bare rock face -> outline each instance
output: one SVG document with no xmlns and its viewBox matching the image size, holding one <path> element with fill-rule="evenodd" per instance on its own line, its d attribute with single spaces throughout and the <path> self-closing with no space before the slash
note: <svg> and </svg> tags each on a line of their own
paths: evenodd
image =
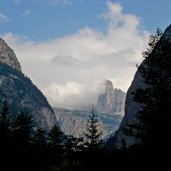
<svg viewBox="0 0 171 171">
<path fill-rule="evenodd" d="M 19 71 L 21 71 L 21 68 L 20 63 L 19 63 L 13 50 L 9 47 L 8 46 L 3 39 L 0 38 L 0 61 Z"/>
<path fill-rule="evenodd" d="M 33 116 L 34 120 L 38 125 L 39 126 L 47 129 L 51 127 L 57 123 L 55 114 L 53 110 L 49 104 L 47 100 L 40 90 L 32 83 L 32 81 L 21 72 L 21 67 L 17 59 L 13 50 L 9 48 L 7 44 L 1 38 L 0 41 L 0 100 L 0 109 L 3 101 L 6 100 L 9 106 L 11 114 L 14 116 L 20 113 L 21 110 L 28 114 Z"/>
<path fill-rule="evenodd" d="M 124 140 L 126 143 L 127 147 L 128 147 L 139 142 L 139 140 L 135 138 L 137 137 L 128 136 L 125 134 L 123 130 L 130 124 L 138 124 L 139 122 L 137 119 L 136 115 L 142 108 L 142 106 L 138 103 L 133 100 L 134 96 L 132 93 L 133 91 L 134 93 L 137 88 L 143 88 L 144 84 L 143 83 L 142 78 L 139 72 L 137 71 L 131 84 L 130 88 L 128 89 L 126 98 L 125 103 L 125 116 L 124 116 L 119 128 L 116 135 L 115 136 L 113 140 L 109 146 L 113 146 L 117 148 L 121 148 L 122 146 L 122 141 Z"/>
<path fill-rule="evenodd" d="M 109 114 L 117 114 L 124 115 L 124 110 L 125 98 L 126 94 L 121 90 L 116 88 L 114 90 L 112 82 L 110 80 L 106 80 L 105 89 L 106 87 L 105 93 L 99 96 L 97 102 L 96 107 L 96 111 L 100 113 Z"/>
<path fill-rule="evenodd" d="M 134 96 L 132 93 L 139 88 L 142 88 L 146 86 L 143 82 L 143 79 L 138 70 L 135 74 L 134 78 L 129 89 L 128 90 L 125 103 L 125 115 L 116 134 L 115 135 L 112 139 L 114 140 L 109 142 L 111 143 L 108 145 L 112 147 L 121 148 L 122 146 L 122 141 L 124 140 L 127 146 L 128 147 L 132 145 L 136 144 L 140 141 L 135 137 L 131 136 L 127 136 L 124 132 L 124 128 L 127 128 L 128 125 L 133 124 L 139 124 L 139 121 L 138 121 L 136 116 L 138 112 L 142 109 L 142 104 L 138 103 L 133 100 Z M 171 25 L 165 30 L 164 35 L 164 36 L 168 37 L 171 41 Z M 144 60 L 141 65 L 145 65 L 146 61 L 147 60 Z"/>
<path fill-rule="evenodd" d="M 84 132 L 86 132 L 87 121 L 91 112 L 92 111 L 86 111 L 72 110 L 61 108 L 53 108 L 55 112 L 57 120 L 58 123 L 62 131 L 67 135 L 72 135 L 75 137 L 84 137 Z M 122 116 L 118 115 L 105 115 L 100 113 L 96 113 L 98 121 L 99 121 L 98 127 L 101 132 L 102 132 L 102 137 L 100 138 L 104 139 L 108 138 L 113 131 L 118 129 L 120 123 L 122 119 Z"/>
</svg>

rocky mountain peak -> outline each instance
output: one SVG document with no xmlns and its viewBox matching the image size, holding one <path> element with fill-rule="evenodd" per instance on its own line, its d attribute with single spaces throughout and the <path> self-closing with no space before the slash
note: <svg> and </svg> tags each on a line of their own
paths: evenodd
<svg viewBox="0 0 171 171">
<path fill-rule="evenodd" d="M 0 38 L 0 61 L 15 69 L 19 71 L 21 71 L 21 67 L 19 62 L 18 61 L 16 56 L 13 50 L 8 46 L 4 40 Z"/>
<path fill-rule="evenodd" d="M 113 86 L 112 81 L 108 80 L 106 80 L 105 89 L 106 87 L 106 92 L 113 91 Z"/>
<path fill-rule="evenodd" d="M 19 114 L 21 110 L 28 114 L 32 115 L 34 120 L 40 128 L 41 127 L 48 129 L 52 127 L 52 126 L 57 124 L 55 114 L 53 110 L 45 97 L 39 89 L 34 85 L 30 79 L 21 72 L 21 68 L 20 63 L 19 63 L 13 50 L 6 44 L 4 40 L 0 39 L 0 100 L 0 108 L 1 108 L 3 101 L 6 100 L 10 109 L 10 113 L 13 117 Z"/>
<path fill-rule="evenodd" d="M 113 86 L 112 81 L 108 80 L 106 80 L 105 85 L 105 90 L 104 94 L 101 94 L 98 98 L 96 106 L 96 111 L 100 113 L 109 114 L 118 114 L 123 115 L 124 113 L 124 106 L 125 98 L 125 94 L 122 90 L 115 88 L 114 90 Z"/>
</svg>

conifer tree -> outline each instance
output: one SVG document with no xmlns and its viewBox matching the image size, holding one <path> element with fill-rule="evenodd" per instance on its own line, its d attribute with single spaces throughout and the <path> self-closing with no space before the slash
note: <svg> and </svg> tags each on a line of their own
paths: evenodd
<svg viewBox="0 0 171 171">
<path fill-rule="evenodd" d="M 7 101 L 4 101 L 2 108 L 0 112 L 0 140 L 1 140 L 0 142 L 4 141 L 5 144 L 8 143 L 6 142 L 10 134 L 10 127 L 11 121 L 9 108 L 7 104 Z"/>
<path fill-rule="evenodd" d="M 92 109 L 92 111 L 87 122 L 86 132 L 84 132 L 85 138 L 85 147 L 90 150 L 95 150 L 101 147 L 102 143 L 101 137 L 100 139 L 102 132 L 99 130 L 98 125 L 99 127 L 97 116 L 95 113 L 94 109 Z"/>
<path fill-rule="evenodd" d="M 15 142 L 17 146 L 22 147 L 22 146 L 24 147 L 29 144 L 32 138 L 33 130 L 33 129 L 35 125 L 34 124 L 34 120 L 33 122 L 32 116 L 27 114 L 22 111 L 21 111 L 19 115 L 17 115 L 13 122 L 13 136 L 14 142 Z"/>
<path fill-rule="evenodd" d="M 83 150 L 84 148 L 84 142 L 83 138 L 79 137 L 75 137 L 72 135 L 68 135 L 66 139 L 65 148 L 68 154 L 69 155 L 73 153 L 74 152 L 79 152 Z"/>
<path fill-rule="evenodd" d="M 49 160 L 49 156 L 50 154 L 48 152 L 49 148 L 48 150 L 47 138 L 47 134 L 45 130 L 41 127 L 37 127 L 37 128 L 34 132 L 33 138 L 34 148 L 35 148 L 34 151 L 34 160 L 35 164 L 34 168 L 37 170 L 41 170 L 44 171 L 48 170 L 48 166 L 50 161 Z"/>
<path fill-rule="evenodd" d="M 35 144 L 38 146 L 45 146 L 47 143 L 46 131 L 42 128 L 40 127 L 39 129 L 38 127 L 34 133 L 34 138 L 33 136 L 34 141 L 33 139 L 34 143 Z"/>
<path fill-rule="evenodd" d="M 9 161 L 10 151 L 10 145 L 11 129 L 11 121 L 9 108 L 7 102 L 8 101 L 4 101 L 2 108 L 0 111 L 0 148 L 1 164 L 1 169 L 4 170 L 2 169 L 6 170 L 8 167 L 9 166 L 5 164 Z"/>
<path fill-rule="evenodd" d="M 25 170 L 27 170 L 31 165 L 31 163 L 28 165 L 32 158 L 30 156 L 32 152 L 30 145 L 32 139 L 32 135 L 34 126 L 34 123 L 31 116 L 29 115 L 28 115 L 22 111 L 13 119 L 11 126 L 12 128 L 11 140 L 10 145 L 11 143 L 11 154 L 10 156 L 14 164 L 11 166 L 9 166 L 13 168 L 12 169 L 20 171 Z"/>
<path fill-rule="evenodd" d="M 48 136 L 49 142 L 49 146 L 50 156 L 49 156 L 51 163 L 51 165 L 55 164 L 59 164 L 61 163 L 63 159 L 64 150 L 63 137 L 64 139 L 62 131 L 60 129 L 57 125 L 54 125 L 50 130 Z"/>
<path fill-rule="evenodd" d="M 55 125 L 50 129 L 49 135 L 48 133 L 49 137 L 50 143 L 52 146 L 57 146 L 61 145 L 62 141 L 62 137 L 63 133 L 61 132 L 60 128 Z"/>
<path fill-rule="evenodd" d="M 138 67 L 138 71 L 141 75 L 144 83 L 144 87 L 137 89 L 134 93 L 134 101 L 142 105 L 142 109 L 137 114 L 137 119 L 141 122 L 137 125 L 130 125 L 126 131 L 128 135 L 135 136 L 141 140 L 141 146 L 148 148 L 161 148 L 165 146 L 170 146 L 169 143 L 171 143 L 170 139 L 171 131 L 171 125 L 170 127 L 171 117 L 170 113 L 171 109 L 171 41 L 164 35 L 162 33 L 158 28 L 155 35 L 151 35 L 149 41 L 149 47 L 147 51 L 143 52 L 143 56 L 145 59 L 144 63 Z"/>
</svg>

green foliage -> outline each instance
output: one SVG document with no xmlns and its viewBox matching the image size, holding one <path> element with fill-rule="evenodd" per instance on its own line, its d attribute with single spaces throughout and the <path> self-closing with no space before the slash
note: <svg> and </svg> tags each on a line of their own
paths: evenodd
<svg viewBox="0 0 171 171">
<path fill-rule="evenodd" d="M 55 125 L 49 130 L 48 137 L 48 145 L 49 161 L 51 166 L 58 165 L 63 161 L 65 151 L 64 150 L 64 143 L 63 145 L 64 138 L 63 134 L 59 128 Z"/>
<path fill-rule="evenodd" d="M 20 146 L 20 147 L 25 146 L 25 145 L 30 143 L 31 139 L 32 139 L 33 129 L 35 125 L 33 121 L 32 116 L 27 114 L 22 111 L 21 110 L 20 114 L 19 114 L 14 118 L 12 126 L 13 130 L 13 138 L 14 142 Z"/>
<path fill-rule="evenodd" d="M 7 138 L 8 135 L 9 137 L 10 129 L 10 122 L 11 124 L 10 113 L 9 108 L 6 101 L 4 101 L 2 108 L 0 112 L 0 133 L 1 137 L 0 139 L 3 140 L 4 140 L 5 136 Z"/>
<path fill-rule="evenodd" d="M 156 32 L 153 36 L 153 34 L 150 35 L 148 44 L 149 46 L 146 51 L 143 51 L 142 55 L 145 59 L 149 57 L 149 56 L 152 52 L 156 45 L 160 39 L 163 33 L 159 28 L 157 28 Z"/>
<path fill-rule="evenodd" d="M 58 128 L 55 124 L 51 129 L 49 133 L 50 144 L 53 146 L 56 146 L 61 145 L 62 142 L 63 134 L 59 128 L 59 126 Z"/>
<path fill-rule="evenodd" d="M 83 138 L 81 138 L 73 137 L 72 135 L 68 135 L 70 136 L 67 136 L 67 141 L 65 145 L 66 149 L 68 152 L 69 153 L 75 151 L 79 152 L 77 151 L 82 151 L 84 147 L 83 146 Z"/>
<path fill-rule="evenodd" d="M 35 144 L 39 146 L 43 146 L 47 144 L 47 142 L 46 131 L 42 128 L 37 128 L 34 133 L 33 140 Z"/>
<path fill-rule="evenodd" d="M 10 143 L 11 130 L 10 126 L 11 122 L 10 113 L 7 102 L 5 100 L 3 103 L 2 109 L 0 111 L 0 155 L 2 156 L 1 159 L 1 168 L 4 169 L 5 167 L 5 163 L 8 157 L 7 156 L 9 155 Z"/>
<path fill-rule="evenodd" d="M 102 140 L 100 138 L 102 133 L 103 132 L 99 131 L 98 124 L 98 120 L 96 115 L 95 114 L 94 109 L 92 109 L 91 116 L 90 114 L 89 118 L 87 122 L 87 126 L 86 131 L 84 134 L 86 139 L 85 140 L 85 147 L 90 150 L 94 150 L 100 148 L 102 144 Z"/>
<path fill-rule="evenodd" d="M 142 105 L 142 110 L 138 112 L 137 117 L 139 121 L 139 125 L 129 125 L 126 129 L 127 135 L 135 136 L 141 140 L 143 147 L 152 148 L 162 148 L 170 143 L 169 137 L 171 134 L 171 129 L 170 125 L 171 119 L 170 113 L 171 109 L 171 41 L 158 29 L 155 35 L 151 35 L 149 42 L 149 47 L 146 52 L 143 52 L 143 56 L 145 57 L 145 62 L 137 68 L 142 77 L 144 83 L 144 87 L 137 89 L 134 93 L 134 101 Z"/>
</svg>

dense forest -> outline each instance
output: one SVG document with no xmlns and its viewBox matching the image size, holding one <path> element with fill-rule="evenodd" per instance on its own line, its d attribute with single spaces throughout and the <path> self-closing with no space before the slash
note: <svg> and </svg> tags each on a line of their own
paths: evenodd
<svg viewBox="0 0 171 171">
<path fill-rule="evenodd" d="M 137 113 L 137 118 L 141 123 L 138 125 L 130 125 L 124 130 L 126 134 L 140 139 L 139 143 L 128 148 L 124 141 L 121 149 L 110 148 L 110 150 L 101 139 L 101 133 L 98 127 L 98 118 L 94 110 L 90 113 L 90 116 L 87 122 L 87 129 L 83 138 L 76 138 L 72 136 L 65 136 L 61 131 L 57 125 L 55 125 L 49 130 L 45 130 L 42 128 L 37 126 L 33 119 L 29 114 L 22 111 L 14 117 L 10 115 L 10 108 L 8 104 L 8 99 L 4 101 L 0 111 L 0 153 L 1 157 L 0 164 L 0 170 L 5 171 L 9 170 L 26 171 L 74 171 L 103 170 L 130 169 L 133 170 L 165 170 L 165 167 L 169 167 L 169 156 L 171 149 L 171 142 L 170 138 L 171 132 L 171 117 L 170 113 L 171 109 L 171 43 L 169 39 L 164 36 L 160 30 L 157 30 L 156 34 L 150 36 L 149 43 L 149 48 L 143 52 L 143 56 L 145 59 L 145 64 L 138 66 L 138 70 L 142 76 L 145 85 L 143 89 L 138 89 L 134 92 L 135 96 L 134 100 L 143 105 L 142 110 Z"/>
</svg>

